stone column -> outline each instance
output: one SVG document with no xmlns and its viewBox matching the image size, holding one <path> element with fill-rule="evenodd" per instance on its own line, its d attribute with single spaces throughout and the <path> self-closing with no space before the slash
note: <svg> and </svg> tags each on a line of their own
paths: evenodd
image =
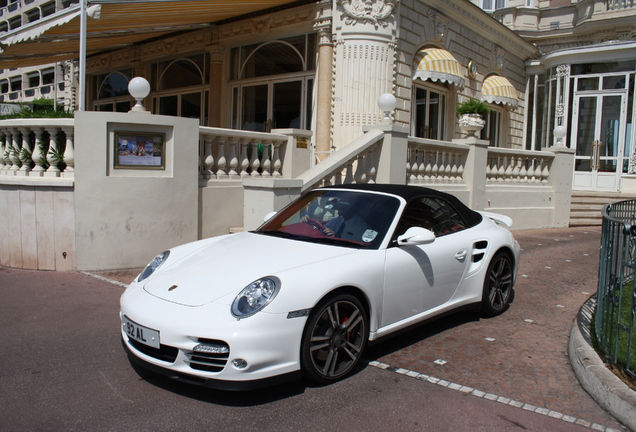
<svg viewBox="0 0 636 432">
<path fill-rule="evenodd" d="M 397 24 L 394 13 L 399 0 L 371 0 L 367 1 L 351 0 L 335 0 L 337 10 L 334 13 L 335 55 L 335 69 L 333 103 L 333 144 L 339 149 L 361 136 L 363 126 L 380 123 L 384 116 L 377 104 L 379 96 L 385 93 L 393 93 L 395 74 L 395 57 Z"/>
<path fill-rule="evenodd" d="M 223 81 L 223 66 L 224 48 L 218 45 L 207 47 L 210 55 L 210 81 L 208 107 L 208 126 L 213 127 L 221 127 L 222 93 Z"/>
<path fill-rule="evenodd" d="M 329 155 L 331 148 L 331 114 L 332 92 L 332 76 L 333 50 L 331 26 L 331 19 L 319 23 L 315 27 L 318 32 L 319 39 L 318 58 L 316 107 L 315 144 L 316 155 L 319 161 L 323 160 Z"/>
</svg>

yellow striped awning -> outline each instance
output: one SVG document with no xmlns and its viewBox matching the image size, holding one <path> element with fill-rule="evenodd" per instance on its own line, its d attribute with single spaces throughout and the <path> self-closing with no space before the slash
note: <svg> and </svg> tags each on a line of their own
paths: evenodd
<svg viewBox="0 0 636 432">
<path fill-rule="evenodd" d="M 493 75 L 486 78 L 482 86 L 482 100 L 491 103 L 496 103 L 516 107 L 519 102 L 517 95 L 517 91 L 507 78 L 497 75 Z"/>
<path fill-rule="evenodd" d="M 463 68 L 450 52 L 446 50 L 437 48 L 423 48 L 415 56 L 413 68 L 414 72 L 413 79 L 419 79 L 423 81 L 430 80 L 434 82 L 438 81 L 451 83 L 460 87 L 464 87 L 464 77 Z"/>
</svg>

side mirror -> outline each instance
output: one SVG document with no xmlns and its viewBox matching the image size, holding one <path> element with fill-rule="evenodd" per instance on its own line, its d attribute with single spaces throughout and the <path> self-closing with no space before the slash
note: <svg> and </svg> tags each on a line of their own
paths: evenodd
<svg viewBox="0 0 636 432">
<path fill-rule="evenodd" d="M 435 240 L 435 234 L 431 231 L 427 229 L 420 227 L 411 227 L 402 235 L 397 238 L 397 243 L 399 246 L 410 245 L 420 245 L 433 243 Z"/>
<path fill-rule="evenodd" d="M 264 222 L 266 222 L 271 219 L 271 218 L 277 214 L 278 213 L 274 211 L 265 215 L 264 220 Z"/>
</svg>

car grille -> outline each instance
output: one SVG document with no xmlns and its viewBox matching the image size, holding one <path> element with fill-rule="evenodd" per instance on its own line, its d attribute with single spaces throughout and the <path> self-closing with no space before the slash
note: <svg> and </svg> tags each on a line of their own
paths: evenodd
<svg viewBox="0 0 636 432">
<path fill-rule="evenodd" d="M 221 372 L 227 363 L 229 356 L 229 345 L 223 341 L 204 339 L 199 339 L 199 342 L 204 345 L 217 348 L 219 352 L 208 352 L 192 351 L 187 354 L 191 368 L 197 370 L 209 372 Z"/>
<path fill-rule="evenodd" d="M 176 359 L 178 353 L 178 349 L 170 346 L 160 345 L 159 349 L 142 344 L 132 339 L 128 338 L 129 343 L 138 351 L 146 355 L 162 361 L 173 363 Z"/>
</svg>

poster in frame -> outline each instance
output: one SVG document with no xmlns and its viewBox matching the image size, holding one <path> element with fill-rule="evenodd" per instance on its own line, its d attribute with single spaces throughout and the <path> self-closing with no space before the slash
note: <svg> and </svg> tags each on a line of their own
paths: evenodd
<svg viewBox="0 0 636 432">
<path fill-rule="evenodd" d="M 166 138 L 165 133 L 124 131 L 115 131 L 114 136 L 115 142 L 114 169 L 143 169 L 160 170 L 165 169 L 165 162 Z"/>
</svg>

